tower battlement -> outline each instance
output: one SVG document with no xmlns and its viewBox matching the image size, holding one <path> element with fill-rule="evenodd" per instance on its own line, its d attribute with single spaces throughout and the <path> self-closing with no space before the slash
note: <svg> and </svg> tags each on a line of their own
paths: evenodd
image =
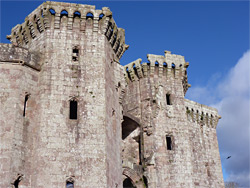
<svg viewBox="0 0 250 188">
<path fill-rule="evenodd" d="M 195 122 L 199 125 L 203 126 L 204 125 L 208 127 L 208 128 L 212 128 L 216 129 L 219 119 L 221 119 L 221 116 L 218 115 L 218 113 L 217 109 L 204 105 L 198 103 L 187 99 L 185 99 L 186 114 L 189 121 L 191 122 Z"/>
<path fill-rule="evenodd" d="M 70 3 L 63 3 L 59 2 L 47 1 L 42 4 L 25 18 L 25 22 L 21 24 L 16 25 L 12 30 L 11 34 L 6 37 L 16 46 L 29 47 L 34 40 L 48 30 L 59 30 L 72 32 L 75 37 L 80 37 L 75 35 L 77 33 L 84 33 L 87 35 L 97 33 L 105 35 L 118 59 L 120 59 L 129 46 L 125 44 L 125 30 L 121 28 L 118 28 L 112 16 L 112 13 L 108 7 L 103 7 L 102 10 L 96 10 L 95 6 L 78 4 Z"/>
<path fill-rule="evenodd" d="M 147 54 L 148 63 L 141 63 L 142 59 L 138 59 L 124 66 L 124 73 L 127 83 L 135 81 L 140 79 L 144 77 L 157 77 L 160 79 L 165 79 L 169 80 L 174 79 L 178 79 L 182 80 L 183 90 L 185 94 L 190 86 L 191 87 L 192 86 L 188 83 L 187 76 L 187 69 L 189 65 L 189 63 L 185 61 L 185 60 L 184 56 L 173 54 L 172 55 L 170 51 L 165 51 L 165 55 L 164 56 L 151 54 Z"/>
</svg>

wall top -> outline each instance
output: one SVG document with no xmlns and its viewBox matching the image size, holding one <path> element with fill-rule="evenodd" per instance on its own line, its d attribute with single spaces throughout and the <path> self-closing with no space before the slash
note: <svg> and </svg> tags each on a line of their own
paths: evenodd
<svg viewBox="0 0 250 188">
<path fill-rule="evenodd" d="M 27 66 L 37 71 L 40 71 L 41 69 L 41 61 L 40 63 L 41 56 L 42 55 L 37 52 L 35 53 L 36 52 L 31 53 L 26 49 L 21 47 L 17 47 L 11 44 L 6 44 L 0 43 L 0 62 L 7 63 L 15 64 L 19 64 L 23 66 Z"/>
<path fill-rule="evenodd" d="M 11 34 L 6 37 L 11 41 L 13 45 L 22 47 L 29 48 L 34 38 L 36 38 L 48 30 L 52 31 L 57 29 L 67 31 L 70 33 L 82 33 L 95 34 L 97 33 L 105 35 L 107 39 L 112 47 L 118 59 L 120 59 L 124 52 L 128 49 L 128 45 L 125 44 L 125 32 L 123 28 L 118 28 L 112 16 L 112 13 L 108 7 L 104 7 L 100 10 L 96 10 L 94 5 L 90 5 L 80 4 L 59 2 L 47 1 L 39 6 L 25 18 L 25 22 L 21 24 L 16 25 L 12 30 Z"/>
</svg>

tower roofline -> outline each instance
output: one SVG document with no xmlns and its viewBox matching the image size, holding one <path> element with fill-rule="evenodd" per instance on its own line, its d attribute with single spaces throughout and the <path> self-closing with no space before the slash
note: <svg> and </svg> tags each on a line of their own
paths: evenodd
<svg viewBox="0 0 250 188">
<path fill-rule="evenodd" d="M 124 73 L 127 83 L 135 81 L 144 77 L 152 76 L 157 75 L 159 78 L 166 77 L 170 78 L 171 77 L 175 79 L 182 79 L 182 83 L 184 92 L 184 95 L 191 86 L 188 82 L 187 75 L 187 69 L 189 65 L 189 63 L 185 61 L 185 60 L 184 56 L 173 54 L 172 55 L 170 51 L 165 51 L 165 52 L 164 56 L 160 55 L 151 54 L 147 54 L 148 63 L 145 62 L 141 63 L 143 59 L 138 59 L 124 66 Z"/>
<path fill-rule="evenodd" d="M 125 44 L 125 30 L 121 28 L 118 28 L 112 16 L 112 13 L 108 7 L 104 7 L 100 10 L 96 10 L 94 5 L 89 5 L 70 3 L 48 1 L 43 3 L 39 6 L 32 12 L 26 17 L 24 23 L 19 24 L 12 28 L 11 35 L 6 36 L 12 43 L 14 45 L 28 48 L 33 40 L 47 30 L 55 29 L 54 30 L 65 28 L 64 30 L 84 33 L 88 32 L 99 33 L 105 35 L 108 41 L 112 47 L 117 57 L 115 58 L 120 59 L 126 50 L 128 49 L 129 45 Z"/>
</svg>

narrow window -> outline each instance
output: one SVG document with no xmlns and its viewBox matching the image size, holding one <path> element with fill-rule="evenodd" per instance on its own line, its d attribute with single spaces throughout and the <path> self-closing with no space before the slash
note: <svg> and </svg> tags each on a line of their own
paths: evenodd
<svg viewBox="0 0 250 188">
<path fill-rule="evenodd" d="M 172 144 L 171 137 L 170 136 L 166 136 L 167 150 L 172 150 Z"/>
<path fill-rule="evenodd" d="M 79 49 L 76 47 L 72 49 L 74 50 L 71 52 L 73 52 L 72 59 L 74 61 L 78 61 L 79 53 Z"/>
<path fill-rule="evenodd" d="M 66 188 L 74 188 L 74 183 L 72 182 L 67 181 L 66 184 Z"/>
<path fill-rule="evenodd" d="M 146 188 L 148 188 L 148 181 L 146 177 L 144 175 L 143 177 L 143 181 Z"/>
<path fill-rule="evenodd" d="M 70 100 L 70 119 L 77 119 L 77 101 L 72 100 L 71 102 Z"/>
<path fill-rule="evenodd" d="M 15 184 L 13 184 L 15 188 L 18 188 L 19 186 L 19 182 L 20 182 L 18 178 L 14 183 Z"/>
<path fill-rule="evenodd" d="M 13 182 L 14 188 L 18 188 L 19 186 L 19 184 L 22 179 L 22 175 L 19 175 L 17 179 Z"/>
<path fill-rule="evenodd" d="M 25 97 L 24 104 L 23 117 L 25 117 L 26 109 L 27 103 L 29 96 L 29 94 L 26 94 Z"/>
<path fill-rule="evenodd" d="M 166 94 L 166 97 L 167 105 L 171 105 L 170 94 Z"/>
</svg>

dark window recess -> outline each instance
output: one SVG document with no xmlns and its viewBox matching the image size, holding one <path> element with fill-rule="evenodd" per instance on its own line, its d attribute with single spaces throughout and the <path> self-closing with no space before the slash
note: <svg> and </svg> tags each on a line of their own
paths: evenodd
<svg viewBox="0 0 250 188">
<path fill-rule="evenodd" d="M 25 96 L 24 104 L 23 117 L 25 117 L 26 111 L 27 103 L 29 96 L 27 93 Z"/>
<path fill-rule="evenodd" d="M 135 187 L 132 182 L 130 178 L 126 178 L 123 182 L 123 188 L 135 188 Z"/>
<path fill-rule="evenodd" d="M 77 119 L 77 101 L 70 101 L 70 119 Z"/>
<path fill-rule="evenodd" d="M 146 188 L 148 188 L 148 181 L 146 177 L 144 176 L 143 175 L 143 180 L 145 187 Z"/>
<path fill-rule="evenodd" d="M 142 151 L 141 153 L 142 149 L 142 145 L 140 136 L 138 140 L 139 150 L 139 165 L 142 165 Z"/>
<path fill-rule="evenodd" d="M 19 184 L 22 178 L 20 175 L 14 182 L 13 184 L 15 188 L 18 188 L 19 186 Z"/>
<path fill-rule="evenodd" d="M 74 188 L 74 184 L 71 182 L 67 182 L 66 184 L 66 188 Z"/>
<path fill-rule="evenodd" d="M 74 61 L 78 61 L 79 53 L 79 49 L 75 48 L 73 50 L 72 60 Z"/>
<path fill-rule="evenodd" d="M 166 97 L 167 105 L 171 105 L 170 94 L 166 94 Z"/>
<path fill-rule="evenodd" d="M 171 137 L 170 136 L 166 136 L 167 150 L 172 150 L 172 144 Z"/>
</svg>

